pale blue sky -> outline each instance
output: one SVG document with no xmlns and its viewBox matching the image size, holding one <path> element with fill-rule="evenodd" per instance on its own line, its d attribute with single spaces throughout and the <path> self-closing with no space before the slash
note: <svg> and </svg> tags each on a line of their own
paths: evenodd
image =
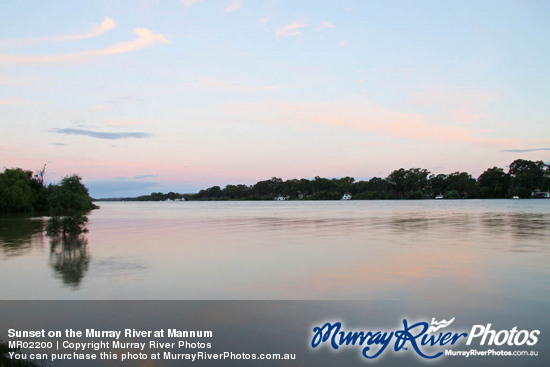
<svg viewBox="0 0 550 367">
<path fill-rule="evenodd" d="M 287 178 L 353 176 L 357 178 L 385 176 L 397 168 L 424 167 L 435 173 L 449 173 L 459 170 L 478 175 L 492 165 L 504 167 L 516 158 L 550 161 L 550 103 L 546 102 L 550 92 L 550 3 L 546 1 L 267 1 L 162 0 L 57 2 L 53 1 L 4 1 L 0 15 L 0 167 L 21 167 L 33 170 L 47 163 L 49 180 L 55 181 L 66 174 L 79 173 L 95 197 L 130 196 L 158 191 L 193 192 L 212 185 L 251 183 L 274 176 Z"/>
</svg>

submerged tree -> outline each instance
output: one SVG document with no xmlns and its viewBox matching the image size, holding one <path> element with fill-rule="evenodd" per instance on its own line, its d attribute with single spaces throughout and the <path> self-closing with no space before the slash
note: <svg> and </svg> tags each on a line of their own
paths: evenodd
<svg viewBox="0 0 550 367">
<path fill-rule="evenodd" d="M 52 208 L 52 217 L 49 221 L 47 228 L 47 234 L 51 236 L 73 234 L 79 234 L 87 231 L 85 225 L 87 221 L 86 213 L 93 209 L 98 208 L 93 203 L 87 189 L 81 182 L 81 178 L 77 175 L 71 175 L 62 179 L 59 185 L 50 185 Z"/>
<path fill-rule="evenodd" d="M 98 208 L 93 203 L 87 188 L 81 183 L 81 177 L 77 175 L 63 177 L 59 185 L 54 185 L 50 186 L 52 201 L 52 209 L 54 214 L 61 215 L 70 215 L 86 213 L 93 209 Z"/>
</svg>

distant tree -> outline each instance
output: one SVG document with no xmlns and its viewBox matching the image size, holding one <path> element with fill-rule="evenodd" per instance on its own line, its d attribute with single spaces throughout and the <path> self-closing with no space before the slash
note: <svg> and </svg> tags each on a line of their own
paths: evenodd
<svg viewBox="0 0 550 367">
<path fill-rule="evenodd" d="M 197 198 L 202 199 L 206 199 L 208 200 L 218 198 L 222 195 L 222 190 L 220 186 L 214 186 L 207 189 L 199 191 L 198 195 L 197 193 Z"/>
<path fill-rule="evenodd" d="M 222 196 L 231 199 L 246 199 L 250 190 L 248 186 L 241 184 L 237 185 L 227 185 L 222 191 Z"/>
<path fill-rule="evenodd" d="M 509 169 L 509 174 L 511 177 L 511 187 L 512 195 L 517 195 L 525 198 L 530 197 L 532 192 L 538 189 L 547 190 L 549 185 L 549 177 L 548 166 L 542 161 L 534 161 L 518 159 L 510 164 Z"/>
<path fill-rule="evenodd" d="M 273 177 L 270 179 L 257 182 L 252 188 L 253 194 L 255 194 L 257 198 L 266 200 L 267 199 L 271 199 L 276 196 L 282 195 L 283 184 L 283 180 L 281 178 Z"/>
<path fill-rule="evenodd" d="M 477 193 L 477 182 L 469 173 L 465 172 L 454 172 L 447 176 L 446 182 L 447 190 L 448 190 L 444 197 L 449 197 L 449 193 L 453 191 L 457 191 L 459 198 L 474 198 Z"/>
<path fill-rule="evenodd" d="M 448 180 L 447 182 L 448 175 L 444 174 L 439 174 L 437 175 L 430 175 L 429 178 L 429 183 L 430 189 L 432 196 L 442 195 L 443 194 L 448 191 Z"/>
<path fill-rule="evenodd" d="M 313 180 L 311 181 L 312 193 L 313 194 L 325 191 L 326 192 L 334 191 L 336 187 L 336 185 L 331 180 L 326 178 L 322 178 L 319 176 L 315 176 Z"/>
<path fill-rule="evenodd" d="M 303 178 L 299 180 L 299 189 L 302 196 L 302 197 L 306 197 L 312 194 L 313 192 L 312 183 L 310 180 Z"/>
<path fill-rule="evenodd" d="M 390 186 L 390 189 L 400 198 L 422 198 L 428 190 L 429 187 L 428 182 L 428 176 L 430 172 L 428 170 L 419 168 L 412 168 L 407 170 L 403 168 L 392 171 L 386 179 Z"/>
<path fill-rule="evenodd" d="M 373 177 L 368 181 L 369 185 L 368 186 L 370 191 L 373 191 L 382 194 L 386 194 L 389 188 L 389 183 L 385 180 L 381 178 L 377 177 Z"/>
<path fill-rule="evenodd" d="M 346 193 L 350 193 L 351 191 L 352 186 L 355 180 L 353 177 L 351 177 L 347 176 L 339 179 L 333 179 L 336 189 L 337 192 L 342 195 Z"/>
<path fill-rule="evenodd" d="M 488 169 L 481 174 L 478 179 L 479 191 L 478 196 L 481 198 L 502 198 L 506 197 L 509 189 L 510 176 L 504 172 L 503 168 L 493 167 Z"/>
<path fill-rule="evenodd" d="M 339 193 L 332 191 L 328 191 L 324 190 L 326 191 L 320 191 L 316 192 L 308 197 L 309 200 L 338 200 L 342 197 Z"/>
<path fill-rule="evenodd" d="M 428 182 L 429 184 L 428 178 L 430 173 L 428 170 L 420 168 L 412 168 L 408 170 L 406 178 L 407 180 L 407 191 L 415 193 L 418 197 L 418 193 L 422 193 L 422 194 L 426 193 L 429 187 Z"/>
<path fill-rule="evenodd" d="M 395 193 L 397 196 L 402 197 L 405 193 L 407 189 L 407 172 L 404 168 L 400 168 L 391 172 L 386 179 L 389 185 L 391 191 Z"/>
<path fill-rule="evenodd" d="M 288 180 L 284 181 L 282 188 L 282 195 L 285 197 L 289 197 L 293 199 L 303 198 L 303 194 L 301 190 L 301 188 L 300 181 L 296 179 L 290 179 L 292 180 Z"/>
</svg>

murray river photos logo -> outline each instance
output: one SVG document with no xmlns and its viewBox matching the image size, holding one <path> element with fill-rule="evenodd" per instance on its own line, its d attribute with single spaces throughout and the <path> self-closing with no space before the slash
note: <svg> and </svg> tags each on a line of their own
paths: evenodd
<svg viewBox="0 0 550 367">
<path fill-rule="evenodd" d="M 511 329 L 495 329 L 491 323 L 483 325 L 473 325 L 469 332 L 461 331 L 451 331 L 447 329 L 455 320 L 454 316 L 451 320 L 436 321 L 433 317 L 431 323 L 423 321 L 414 323 L 409 323 L 406 318 L 402 320 L 402 327 L 392 331 L 385 330 L 357 331 L 346 331 L 341 322 L 327 322 L 320 326 L 313 327 L 313 336 L 311 340 L 311 347 L 315 349 L 324 345 L 335 350 L 345 347 L 354 347 L 360 349 L 362 357 L 369 359 L 374 359 L 393 349 L 394 352 L 411 352 L 425 359 L 435 359 L 444 355 L 469 357 L 470 356 L 496 355 L 503 356 L 537 356 L 538 352 L 528 351 L 512 351 L 508 349 L 515 347 L 530 346 L 537 345 L 540 330 L 520 330 L 515 326 Z M 496 347 L 507 348 L 508 350 L 496 351 L 492 349 L 479 351 L 473 348 L 482 346 L 492 348 Z M 464 345 L 468 346 L 469 350 L 460 350 L 454 349 Z"/>
</svg>

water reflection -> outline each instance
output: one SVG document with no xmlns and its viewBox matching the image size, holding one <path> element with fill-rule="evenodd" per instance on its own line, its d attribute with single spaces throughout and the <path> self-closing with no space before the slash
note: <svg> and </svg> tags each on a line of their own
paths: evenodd
<svg viewBox="0 0 550 367">
<path fill-rule="evenodd" d="M 50 265 L 62 280 L 65 285 L 75 288 L 78 288 L 88 269 L 91 257 L 88 248 L 88 240 L 85 235 L 70 235 L 66 236 L 60 236 L 52 237 L 50 241 Z"/>
<path fill-rule="evenodd" d="M 32 255 L 33 249 L 42 250 L 46 245 L 46 238 L 49 238 L 50 250 L 48 263 L 65 285 L 77 289 L 88 270 L 91 257 L 88 248 L 88 238 L 82 234 L 46 234 L 46 224 L 44 218 L 12 217 L 0 219 L 0 259 L 10 259 L 17 256 Z M 83 226 L 80 231 L 84 234 L 88 230 Z M 54 220 L 48 219 L 48 227 L 52 224 Z M 24 267 L 28 272 L 28 266 Z"/>
<path fill-rule="evenodd" d="M 0 260 L 5 260 L 0 275 L 18 278 L 18 287 L 0 286 L 0 291 L 9 298 L 44 298 L 205 299 L 389 299 L 403 301 L 424 297 L 442 305 L 459 302 L 481 308 L 509 299 L 523 299 L 527 296 L 542 304 L 549 304 L 550 271 L 546 268 L 550 255 L 550 211 L 541 202 L 475 201 L 445 202 L 424 201 L 420 202 L 278 203 L 186 203 L 178 206 L 165 203 L 107 203 L 90 215 L 90 233 L 86 236 L 43 236 L 45 225 L 21 221 L 9 228 L 2 222 Z M 9 257 L 10 246 L 24 250 L 25 256 Z M 28 247 L 40 240 L 41 246 Z M 20 290 L 35 287 L 26 294 Z M 93 246 L 93 262 L 90 251 Z"/>
<path fill-rule="evenodd" d="M 90 255 L 87 247 L 88 243 L 88 238 L 83 234 L 88 232 L 86 225 L 88 220 L 85 215 L 77 214 L 77 215 L 61 217 L 53 217 L 48 220 L 48 224 L 45 231 L 50 238 L 50 264 L 54 270 L 61 278 L 64 284 L 73 288 L 78 288 L 88 268 L 90 260 Z"/>
<path fill-rule="evenodd" d="M 41 246 L 43 241 L 43 237 L 44 221 L 40 218 L 17 217 L 13 218 L 0 218 L 0 246 L 4 256 L 16 256 L 24 254 L 26 251 L 30 250 L 33 245 L 37 245 Z"/>
</svg>

